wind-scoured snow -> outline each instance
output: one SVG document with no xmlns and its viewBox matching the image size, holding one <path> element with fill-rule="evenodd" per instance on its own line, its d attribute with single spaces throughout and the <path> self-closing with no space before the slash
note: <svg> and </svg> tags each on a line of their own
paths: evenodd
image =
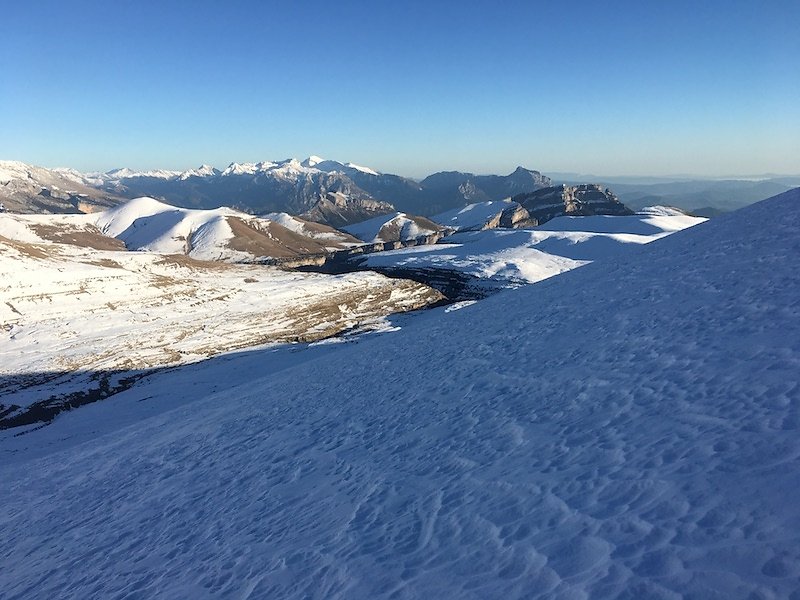
<svg viewBox="0 0 800 600">
<path fill-rule="evenodd" d="M 456 311 L 432 311 L 408 321 L 397 332 L 291 354 L 249 353 L 209 363 L 207 370 L 163 373 L 142 386 L 21 437 L 3 439 L 0 502 L 0 588 L 9 598 L 26 597 L 413 598 L 793 598 L 800 587 L 800 410 L 800 275 L 795 267 L 800 224 L 800 192 L 793 191 L 757 205 L 535 285 L 509 290 Z M 263 363 L 263 379 L 253 371 Z"/>
</svg>

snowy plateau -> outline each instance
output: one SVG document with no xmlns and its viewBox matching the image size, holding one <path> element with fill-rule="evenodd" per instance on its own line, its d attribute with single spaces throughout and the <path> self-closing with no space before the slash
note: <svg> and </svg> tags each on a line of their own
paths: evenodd
<svg viewBox="0 0 800 600">
<path fill-rule="evenodd" d="M 107 399 L 61 413 L 49 425 L 0 431 L 0 598 L 795 598 L 800 594 L 800 373 L 800 190 L 794 190 L 694 227 L 676 225 L 677 214 L 659 212 L 621 217 L 558 218 L 533 230 L 462 231 L 453 243 L 369 255 L 369 260 L 456 262 L 481 277 L 510 277 L 513 286 L 481 300 L 389 317 L 381 332 L 309 344 L 252 346 L 195 360 L 235 324 L 245 333 L 249 317 L 281 303 L 282 277 L 314 294 L 329 294 L 328 276 L 280 272 L 268 267 L 214 263 L 220 274 L 199 281 L 193 259 L 146 252 L 74 247 L 41 239 L 24 221 L 6 221 L 1 236 L 3 278 L 3 380 L 60 371 L 55 358 L 81 354 L 118 336 L 131 357 L 148 357 L 146 342 L 175 334 L 190 358 L 151 372 Z M 397 283 L 372 273 L 337 275 L 342 293 L 359 293 L 370 279 L 380 289 Z M 110 351 L 87 361 L 86 379 L 127 367 Z M 542 257 L 559 262 L 544 274 L 518 267 Z M 198 328 L 182 337 L 162 321 Z M 19 281 L 31 288 L 19 303 Z"/>
</svg>

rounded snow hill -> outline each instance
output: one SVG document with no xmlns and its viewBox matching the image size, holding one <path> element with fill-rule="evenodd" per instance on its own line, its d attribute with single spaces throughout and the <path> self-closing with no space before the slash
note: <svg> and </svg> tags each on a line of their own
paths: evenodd
<svg viewBox="0 0 800 600">
<path fill-rule="evenodd" d="M 424 217 L 410 215 L 400 212 L 388 215 L 383 215 L 341 228 L 346 232 L 368 243 L 403 241 L 413 240 L 445 230 L 442 226 Z"/>
</svg>

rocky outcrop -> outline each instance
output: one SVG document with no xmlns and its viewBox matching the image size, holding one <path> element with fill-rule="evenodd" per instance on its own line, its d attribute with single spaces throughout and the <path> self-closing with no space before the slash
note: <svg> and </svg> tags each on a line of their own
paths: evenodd
<svg viewBox="0 0 800 600">
<path fill-rule="evenodd" d="M 500 214 L 495 227 L 508 228 L 523 228 L 528 226 L 532 226 L 532 224 L 529 212 L 523 206 L 513 201 L 510 206 L 504 210 Z"/>
<path fill-rule="evenodd" d="M 308 220 L 329 225 L 333 227 L 341 228 L 349 224 L 361 222 L 382 215 L 393 213 L 395 208 L 389 203 L 367 198 L 351 197 L 343 193 L 329 192 L 319 198 L 315 204 L 301 216 Z"/>
<path fill-rule="evenodd" d="M 629 215 L 634 213 L 620 202 L 616 196 L 608 189 L 596 184 L 585 184 L 570 186 L 562 184 L 515 196 L 513 200 L 522 206 L 529 214 L 528 224 L 532 226 L 540 225 L 553 218 L 560 216 L 620 215 Z"/>
</svg>

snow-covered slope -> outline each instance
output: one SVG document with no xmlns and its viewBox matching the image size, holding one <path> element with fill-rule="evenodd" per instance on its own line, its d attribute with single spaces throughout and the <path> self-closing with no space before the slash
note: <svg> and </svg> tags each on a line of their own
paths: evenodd
<svg viewBox="0 0 800 600">
<path fill-rule="evenodd" d="M 701 223 L 706 219 L 687 216 L 679 211 L 662 207 L 655 207 L 631 216 L 604 216 L 558 217 L 535 229 L 494 229 L 482 231 L 463 231 L 447 237 L 440 244 L 402 249 L 356 257 L 362 266 L 385 269 L 395 268 L 402 269 L 455 271 L 484 280 L 492 280 L 503 285 L 535 282 L 598 259 L 617 255 L 630 250 L 636 245 L 648 243 L 679 230 Z M 464 213 L 466 220 L 457 222 L 462 225 L 478 223 L 491 207 L 482 203 Z"/>
<path fill-rule="evenodd" d="M 96 224 L 104 234 L 122 240 L 129 249 L 167 254 L 186 254 L 201 260 L 245 260 L 254 256 L 235 249 L 233 244 L 234 234 L 228 219 L 250 219 L 249 215 L 224 207 L 210 210 L 193 210 L 174 207 L 150 198 L 143 197 L 129 201 L 123 206 L 107 211 L 97 218 Z"/>
<path fill-rule="evenodd" d="M 301 165 L 308 168 L 313 168 L 327 172 L 332 172 L 339 171 L 351 174 L 355 171 L 359 173 L 379 177 L 380 173 L 368 167 L 361 166 L 351 162 L 344 163 L 334 160 L 329 160 L 313 155 L 301 162 Z"/>
<path fill-rule="evenodd" d="M 210 210 L 195 210 L 175 207 L 151 198 L 141 197 L 103 212 L 89 215 L 28 215 L 0 214 L 0 234 L 10 239 L 27 242 L 53 241 L 103 249 L 118 249 L 110 241 L 102 242 L 102 235 L 118 240 L 131 250 L 148 251 L 166 254 L 185 254 L 200 260 L 244 261 L 261 258 L 286 258 L 312 254 L 319 254 L 352 246 L 361 243 L 357 239 L 327 226 L 280 213 L 259 218 L 224 207 Z"/>
<path fill-rule="evenodd" d="M 114 596 L 252 598 L 792 598 L 800 586 L 800 507 L 793 493 L 800 488 L 800 275 L 795 264 L 800 232 L 800 192 L 793 192 L 636 249 L 612 262 L 599 262 L 535 285 L 510 290 L 455 312 L 427 312 L 397 332 L 314 353 L 240 355 L 208 365 L 214 380 L 198 369 L 193 380 L 168 372 L 112 401 L 73 413 L 43 429 L 2 441 L 0 524 L 3 563 L 0 586 L 8 596 L 76 598 Z M 258 364 L 273 365 L 262 380 L 252 370 Z M 173 409 L 159 415 L 157 402 Z"/>
<path fill-rule="evenodd" d="M 514 209 L 520 205 L 507 199 L 506 201 L 490 201 L 470 204 L 466 206 L 448 211 L 432 217 L 433 221 L 456 230 L 481 230 L 496 222 L 499 223 L 502 214 L 506 211 Z"/>
<path fill-rule="evenodd" d="M 337 276 L 289 273 L 268 267 L 199 262 L 180 256 L 167 256 L 146 252 L 102 251 L 61 244 L 12 241 L 0 235 L 0 430 L 29 409 L 38 415 L 27 415 L 23 420 L 47 420 L 48 410 L 78 405 L 93 394 L 107 393 L 109 387 L 125 387 L 121 381 L 146 369 L 186 363 L 232 350 L 276 342 L 323 338 L 397 311 L 412 310 L 440 300 L 441 296 L 426 286 L 364 272 Z M 80 402 L 72 403 L 69 394 L 78 394 Z"/>
<path fill-rule="evenodd" d="M 260 217 L 265 220 L 270 221 L 300 235 L 325 243 L 329 243 L 335 248 L 341 248 L 346 247 L 352 244 L 361 244 L 360 240 L 339 230 L 334 229 L 328 226 L 313 221 L 309 221 L 300 217 L 286 213 L 269 213 Z"/>
</svg>

